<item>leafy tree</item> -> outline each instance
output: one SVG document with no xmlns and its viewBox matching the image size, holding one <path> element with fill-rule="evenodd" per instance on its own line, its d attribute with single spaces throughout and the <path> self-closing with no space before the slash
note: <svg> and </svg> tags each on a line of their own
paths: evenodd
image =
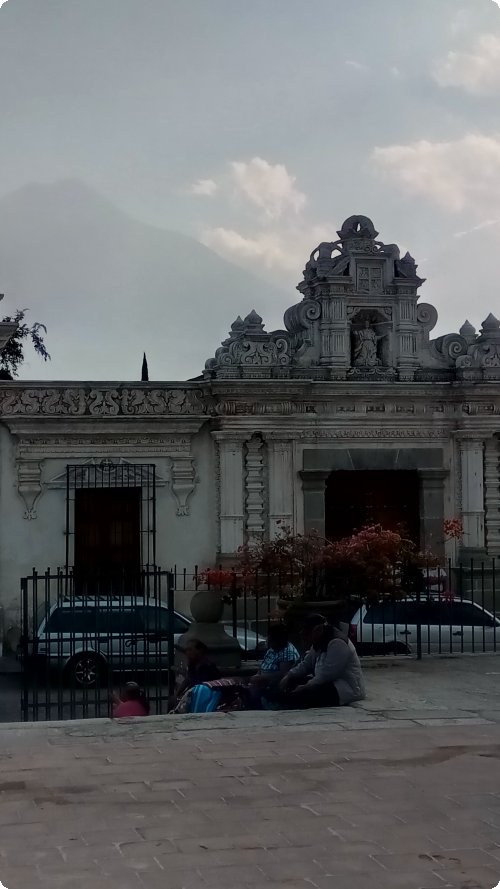
<svg viewBox="0 0 500 889">
<path fill-rule="evenodd" d="M 0 380 L 11 380 L 18 376 L 19 369 L 25 358 L 24 350 L 26 341 L 31 341 L 35 351 L 44 361 L 51 360 L 45 345 L 44 336 L 47 332 L 47 328 L 41 322 L 35 322 L 31 326 L 25 322 L 25 317 L 28 310 L 17 310 L 13 316 L 7 316 L 2 319 L 3 322 L 18 324 L 17 330 L 0 354 Z"/>
</svg>

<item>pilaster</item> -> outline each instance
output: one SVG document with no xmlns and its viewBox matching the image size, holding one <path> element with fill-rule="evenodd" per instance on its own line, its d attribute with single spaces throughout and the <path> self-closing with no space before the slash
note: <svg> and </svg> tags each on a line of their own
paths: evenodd
<svg viewBox="0 0 500 889">
<path fill-rule="evenodd" d="M 217 432 L 212 434 L 217 442 L 218 461 L 220 539 L 219 548 L 220 556 L 233 555 L 244 544 L 245 518 L 244 489 L 244 453 L 243 448 L 247 433 L 232 433 L 228 430 L 227 432 Z"/>
<path fill-rule="evenodd" d="M 282 528 L 287 527 L 293 528 L 293 490 L 294 486 L 293 471 L 293 442 L 289 440 L 268 440 L 269 487 L 269 534 L 271 539 L 276 537 Z"/>
<path fill-rule="evenodd" d="M 500 556 L 500 463 L 499 440 L 494 436 L 486 441 L 484 457 L 484 485 L 486 540 L 487 552 L 489 556 Z"/>
<path fill-rule="evenodd" d="M 461 459 L 462 503 L 462 516 L 464 532 L 464 538 L 463 542 L 465 550 L 474 549 L 483 550 L 485 545 L 484 478 L 484 440 L 478 436 L 471 437 L 459 435 Z"/>
</svg>

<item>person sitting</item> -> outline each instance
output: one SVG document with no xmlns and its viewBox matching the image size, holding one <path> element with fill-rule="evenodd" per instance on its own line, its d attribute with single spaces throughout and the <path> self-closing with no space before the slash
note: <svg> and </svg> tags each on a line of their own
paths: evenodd
<svg viewBox="0 0 500 889">
<path fill-rule="evenodd" d="M 113 718 L 138 717 L 148 716 L 150 712 L 150 705 L 145 693 L 136 682 L 128 682 L 125 686 L 121 697 L 115 693 L 113 695 L 113 709 L 112 714 Z"/>
<path fill-rule="evenodd" d="M 260 665 L 259 671 L 250 679 L 248 688 L 251 707 L 257 709 L 267 706 L 267 695 L 278 690 L 280 681 L 286 673 L 300 661 L 300 656 L 294 645 L 289 641 L 287 627 L 282 623 L 274 623 L 269 626 L 267 639 L 268 649 Z"/>
<path fill-rule="evenodd" d="M 197 639 L 189 639 L 186 643 L 183 651 L 187 665 L 186 673 L 177 688 L 169 709 L 173 709 L 177 703 L 188 690 L 196 686 L 212 680 L 219 679 L 221 675 L 216 665 L 210 660 L 208 647 L 204 643 Z"/>
<path fill-rule="evenodd" d="M 365 686 L 361 665 L 355 647 L 340 627 L 329 624 L 319 615 L 309 616 L 307 627 L 311 643 L 310 648 L 302 662 L 288 672 L 281 680 L 279 702 L 283 707 L 295 709 L 304 709 L 345 705 L 364 699 L 365 695 Z"/>
</svg>

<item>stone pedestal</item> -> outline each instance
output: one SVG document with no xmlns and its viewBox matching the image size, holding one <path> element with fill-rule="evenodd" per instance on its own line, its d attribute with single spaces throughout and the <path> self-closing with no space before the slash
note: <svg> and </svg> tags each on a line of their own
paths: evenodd
<svg viewBox="0 0 500 889">
<path fill-rule="evenodd" d="M 181 649 L 189 639 L 196 639 L 204 643 L 209 648 L 209 655 L 220 669 L 227 668 L 238 668 L 241 664 L 241 649 L 237 640 L 227 634 L 221 621 L 224 607 L 220 593 L 216 590 L 200 590 L 194 594 L 191 603 L 191 612 L 194 619 L 188 630 L 179 640 L 179 645 Z"/>
</svg>

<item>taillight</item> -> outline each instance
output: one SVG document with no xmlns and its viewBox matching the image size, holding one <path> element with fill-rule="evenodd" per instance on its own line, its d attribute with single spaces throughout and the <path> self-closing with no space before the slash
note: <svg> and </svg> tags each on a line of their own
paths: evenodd
<svg viewBox="0 0 500 889">
<path fill-rule="evenodd" d="M 350 640 L 354 645 L 357 641 L 357 625 L 355 624 L 350 624 L 349 629 L 348 636 Z"/>
</svg>

